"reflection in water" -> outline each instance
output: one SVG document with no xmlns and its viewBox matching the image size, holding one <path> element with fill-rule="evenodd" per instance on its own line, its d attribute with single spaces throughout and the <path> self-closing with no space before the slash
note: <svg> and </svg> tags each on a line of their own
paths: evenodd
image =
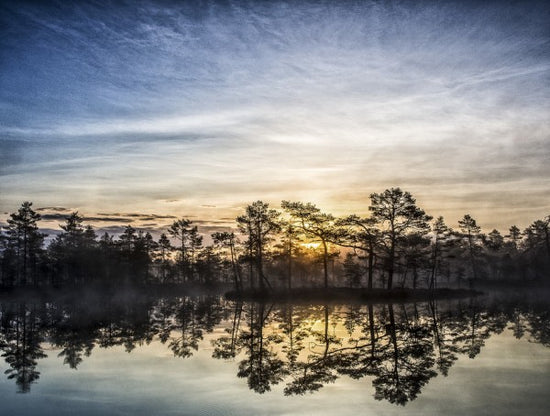
<svg viewBox="0 0 550 416">
<path fill-rule="evenodd" d="M 30 385 L 38 379 L 40 374 L 36 369 L 38 359 L 46 357 L 40 345 L 40 334 L 38 326 L 40 321 L 40 317 L 35 306 L 27 307 L 21 304 L 16 306 L 16 309 L 8 312 L 2 312 L 2 338 L 0 338 L 0 344 L 2 351 L 2 356 L 10 367 L 4 372 L 8 375 L 8 379 L 15 379 L 16 384 L 19 392 L 25 393 L 30 391 Z"/>
<path fill-rule="evenodd" d="M 223 332 L 212 340 L 212 358 L 237 361 L 237 376 L 246 380 L 250 389 L 260 394 L 269 391 L 273 385 L 284 383 L 284 395 L 300 395 L 313 392 L 345 375 L 355 379 L 371 377 L 375 399 L 402 405 L 415 399 L 426 384 L 438 374 L 445 376 L 461 354 L 475 359 L 491 335 L 500 333 L 508 326 L 517 339 L 526 337 L 531 341 L 550 347 L 550 320 L 547 305 L 529 306 L 507 300 L 490 301 L 475 298 L 458 301 L 370 305 L 278 305 L 255 303 L 230 302 L 217 297 L 175 297 L 139 301 L 115 300 L 94 307 L 82 301 L 66 302 L 0 303 L 0 350 L 7 366 L 5 373 L 9 379 L 14 379 L 19 392 L 29 392 L 31 385 L 39 379 L 38 362 L 45 357 L 44 347 L 57 348 L 65 366 L 75 370 L 97 348 L 108 348 L 120 345 L 128 352 L 156 338 L 177 357 L 189 358 L 200 348 L 205 333 Z"/>
</svg>

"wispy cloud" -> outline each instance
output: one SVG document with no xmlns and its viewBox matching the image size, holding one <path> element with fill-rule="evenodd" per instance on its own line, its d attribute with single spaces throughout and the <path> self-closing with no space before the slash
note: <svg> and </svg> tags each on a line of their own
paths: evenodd
<svg viewBox="0 0 550 416">
<path fill-rule="evenodd" d="M 114 4 L 108 11 L 93 3 L 53 7 L 22 3 L 5 6 L 0 18 L 3 36 L 0 41 L 0 166 L 0 209 L 12 210 L 20 201 L 30 199 L 42 204 L 62 204 L 93 212 L 100 210 L 155 212 L 176 216 L 197 215 L 210 220 L 234 214 L 247 201 L 263 198 L 276 205 L 282 199 L 309 199 L 334 211 L 363 210 L 369 193 L 400 184 L 419 194 L 429 207 L 447 209 L 451 218 L 466 210 L 493 221 L 493 211 L 502 208 L 501 196 L 521 192 L 528 206 L 540 208 L 529 214 L 540 215 L 550 204 L 548 188 L 550 126 L 550 37 L 547 27 L 548 6 L 543 2 L 509 4 L 457 2 L 224 2 L 210 1 L 200 7 L 189 3 L 141 2 L 137 8 Z M 505 219 L 527 222 L 518 206 Z"/>
</svg>

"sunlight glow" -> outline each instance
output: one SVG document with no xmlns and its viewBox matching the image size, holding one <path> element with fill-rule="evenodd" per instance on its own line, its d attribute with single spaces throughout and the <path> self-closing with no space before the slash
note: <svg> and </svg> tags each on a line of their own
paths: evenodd
<svg viewBox="0 0 550 416">
<path fill-rule="evenodd" d="M 314 250 L 318 248 L 320 245 L 320 243 L 316 242 L 310 242 L 306 243 L 302 243 L 301 246 L 305 247 L 305 248 Z"/>
</svg>

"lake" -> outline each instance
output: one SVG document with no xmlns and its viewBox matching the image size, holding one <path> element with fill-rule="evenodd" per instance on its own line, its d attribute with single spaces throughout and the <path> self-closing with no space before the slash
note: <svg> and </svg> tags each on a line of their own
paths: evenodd
<svg viewBox="0 0 550 416">
<path fill-rule="evenodd" d="M 221 296 L 88 295 L 82 294 L 51 299 L 2 299 L 0 304 L 1 414 L 12 415 L 154 415 L 489 415 L 547 415 L 550 408 L 550 314 L 545 294 L 483 296 L 467 299 L 399 304 L 277 304 L 227 301 Z"/>
</svg>

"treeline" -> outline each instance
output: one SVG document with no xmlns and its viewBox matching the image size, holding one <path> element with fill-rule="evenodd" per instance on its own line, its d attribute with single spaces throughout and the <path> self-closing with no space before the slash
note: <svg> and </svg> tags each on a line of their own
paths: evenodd
<svg viewBox="0 0 550 416">
<path fill-rule="evenodd" d="M 34 211 L 30 202 L 24 202 L 17 212 L 11 214 L 0 234 L 0 285 L 4 287 L 22 286 L 108 284 L 173 284 L 189 282 L 204 284 L 231 283 L 237 290 L 303 287 L 338 286 L 391 289 L 396 287 L 429 288 L 471 285 L 476 281 L 506 281 L 515 280 L 547 282 L 550 268 L 550 216 L 534 222 L 524 230 L 512 225 L 504 236 L 497 229 L 485 234 L 472 216 L 465 215 L 454 230 L 440 217 L 434 219 L 418 206 L 411 194 L 397 187 L 370 196 L 369 216 L 336 217 L 309 203 L 282 201 L 281 210 L 271 209 L 267 203 L 257 201 L 247 206 L 243 214 L 236 218 L 236 229 L 211 234 L 212 243 L 206 245 L 198 227 L 185 218 L 176 221 L 156 240 L 150 233 L 127 226 L 119 236 L 105 233 L 99 237 L 92 226 L 83 224 L 83 217 L 76 212 L 68 216 L 59 233 L 45 246 L 46 235 L 39 228 L 40 215 Z"/>
</svg>

